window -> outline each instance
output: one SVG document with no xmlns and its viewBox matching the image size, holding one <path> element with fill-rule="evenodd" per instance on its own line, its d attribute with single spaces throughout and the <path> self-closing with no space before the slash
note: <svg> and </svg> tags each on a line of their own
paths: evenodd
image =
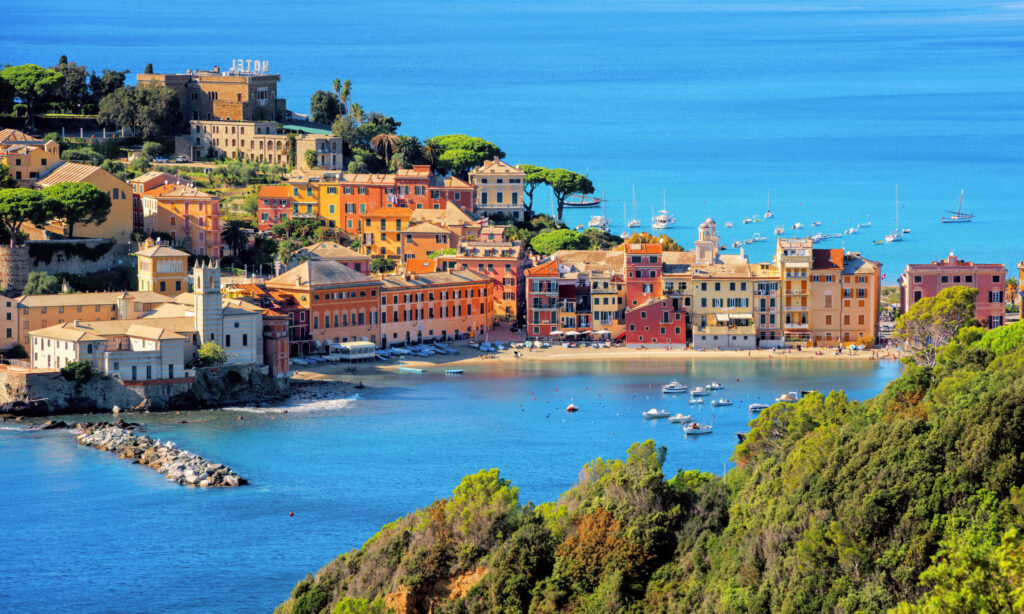
<svg viewBox="0 0 1024 614">
<path fill-rule="evenodd" d="M 945 284 L 949 282 L 949 277 L 945 275 L 944 275 L 942 276 L 941 277 L 941 283 Z"/>
<path fill-rule="evenodd" d="M 247 348 L 248 342 L 247 334 L 243 334 L 242 337 L 242 346 Z"/>
<path fill-rule="evenodd" d="M 226 348 L 231 346 L 231 335 L 226 333 L 225 338 L 225 344 Z"/>
<path fill-rule="evenodd" d="M 989 296 L 989 303 L 1002 303 L 1002 291 L 990 291 Z"/>
</svg>

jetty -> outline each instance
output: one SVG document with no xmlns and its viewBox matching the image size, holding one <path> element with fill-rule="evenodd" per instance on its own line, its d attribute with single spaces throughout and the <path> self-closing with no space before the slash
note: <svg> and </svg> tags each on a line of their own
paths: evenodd
<svg viewBox="0 0 1024 614">
<path fill-rule="evenodd" d="M 165 476 L 169 480 L 185 486 L 212 487 L 235 487 L 249 483 L 225 465 L 211 462 L 193 453 L 177 448 L 173 442 L 162 442 L 143 435 L 134 434 L 134 426 L 118 420 L 118 423 L 78 423 L 76 438 L 80 444 L 118 454 L 122 458 L 148 466 Z"/>
</svg>

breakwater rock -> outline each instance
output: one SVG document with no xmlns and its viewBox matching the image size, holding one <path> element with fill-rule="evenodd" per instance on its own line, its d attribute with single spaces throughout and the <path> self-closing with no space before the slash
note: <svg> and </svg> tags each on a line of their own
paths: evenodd
<svg viewBox="0 0 1024 614">
<path fill-rule="evenodd" d="M 143 435 L 137 435 L 132 425 L 119 421 L 113 424 L 104 422 L 78 424 L 77 440 L 80 444 L 116 453 L 121 457 L 148 466 L 165 475 L 167 479 L 183 485 L 205 487 L 233 487 L 249 483 L 225 465 L 211 462 L 193 453 L 177 448 L 173 442 L 162 442 Z"/>
</svg>

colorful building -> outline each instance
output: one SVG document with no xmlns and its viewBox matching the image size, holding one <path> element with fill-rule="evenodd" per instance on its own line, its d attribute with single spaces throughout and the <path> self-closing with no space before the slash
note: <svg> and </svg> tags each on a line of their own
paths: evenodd
<svg viewBox="0 0 1024 614">
<path fill-rule="evenodd" d="M 174 183 L 164 183 L 156 186 L 142 193 L 141 198 L 143 213 L 144 229 L 147 233 L 162 232 L 170 236 L 172 245 L 179 247 L 194 255 L 217 259 L 221 258 L 221 248 L 220 199 L 192 186 Z"/>
<path fill-rule="evenodd" d="M 336 262 L 365 275 L 370 274 L 370 265 L 372 258 L 333 241 L 324 241 L 300 248 L 293 253 L 289 261 L 289 266 L 297 266 L 301 261 L 309 259 L 328 260 Z"/>
<path fill-rule="evenodd" d="M 933 297 L 946 288 L 959 286 L 973 288 L 978 291 L 976 305 L 976 319 L 988 328 L 994 328 L 1004 323 L 1006 310 L 1005 306 L 1006 272 L 1005 266 L 1001 264 L 983 264 L 960 260 L 951 252 L 946 259 L 932 262 L 928 264 L 908 264 L 899 281 L 901 289 L 901 309 L 904 314 L 919 300 Z"/>
<path fill-rule="evenodd" d="M 323 348 L 328 342 L 369 341 L 378 342 L 379 336 L 380 281 L 354 271 L 348 267 L 335 261 L 311 259 L 268 281 L 266 285 L 269 290 L 290 294 L 302 308 L 308 309 L 309 332 L 314 348 Z"/>
<path fill-rule="evenodd" d="M 482 335 L 493 326 L 494 313 L 490 297 L 494 283 L 489 277 L 470 271 L 448 272 L 383 276 L 381 280 L 380 315 L 381 346 L 432 340 L 458 339 Z"/>
<path fill-rule="evenodd" d="M 278 133 L 278 122 L 268 121 L 202 121 L 190 121 L 190 130 L 187 137 L 188 147 L 178 153 L 194 160 L 207 157 L 234 158 L 249 161 L 286 166 L 291 163 L 289 152 L 293 142 L 295 150 L 294 164 L 296 169 L 307 171 L 318 169 L 327 170 L 339 170 L 344 168 L 342 138 L 337 136 L 305 133 Z M 316 169 L 311 169 L 306 160 L 306 151 L 313 151 L 316 156 Z"/>
<path fill-rule="evenodd" d="M 469 270 L 486 275 L 494 280 L 492 299 L 495 317 L 516 321 L 525 316 L 526 293 L 525 289 L 526 281 L 525 271 L 531 264 L 525 249 L 519 241 L 504 240 L 504 232 L 499 233 L 489 233 L 478 240 L 463 240 L 458 243 L 455 254 L 438 256 L 437 261 L 438 270 Z"/>
<path fill-rule="evenodd" d="M 60 155 L 60 146 L 54 141 L 43 141 L 18 130 L 6 129 L 0 129 L 0 164 L 5 164 L 9 167 L 11 176 L 18 181 L 19 187 L 32 187 L 33 183 L 54 167 L 62 162 Z"/>
<path fill-rule="evenodd" d="M 458 237 L 452 232 L 444 228 L 428 222 L 413 224 L 400 233 L 402 262 L 404 263 L 414 259 L 427 259 L 432 254 L 439 255 L 446 250 L 455 249 L 458 243 Z"/>
<path fill-rule="evenodd" d="M 258 230 L 265 232 L 278 223 L 285 222 L 292 214 L 292 202 L 291 198 L 292 190 L 291 186 L 273 186 L 265 185 L 260 187 L 257 196 L 257 209 Z"/>
<path fill-rule="evenodd" d="M 30 331 L 78 320 L 85 321 L 101 321 L 135 319 L 165 303 L 174 302 L 170 296 L 150 291 L 121 291 L 113 292 L 65 293 L 49 295 L 28 295 L 15 298 L 17 338 L 18 342 L 28 348 Z"/>
<path fill-rule="evenodd" d="M 378 209 L 366 214 L 363 219 L 362 244 L 361 248 L 363 253 L 374 258 L 384 257 L 401 262 L 403 254 L 403 232 L 408 229 L 410 225 L 409 221 L 413 210 L 400 207 Z"/>
<path fill-rule="evenodd" d="M 134 229 L 133 198 L 129 184 L 99 167 L 71 162 L 64 162 L 53 166 L 32 185 L 40 189 L 66 182 L 82 182 L 92 185 L 109 196 L 112 205 L 105 221 L 100 224 L 76 224 L 74 231 L 76 237 L 89 238 L 113 239 L 119 243 L 129 243 Z M 59 222 L 50 222 L 47 226 L 48 230 L 66 235 L 68 229 Z"/>
<path fill-rule="evenodd" d="M 469 172 L 469 180 L 476 189 L 476 211 L 484 215 L 503 214 L 514 220 L 520 221 L 524 219 L 523 183 L 526 173 L 518 168 L 510 165 L 495 157 L 494 159 L 485 161 L 478 167 Z"/>
<path fill-rule="evenodd" d="M 188 291 L 187 275 L 188 254 L 170 247 L 164 243 L 147 239 L 142 250 L 136 252 L 138 271 L 138 285 L 140 291 L 151 291 L 173 296 Z"/>
</svg>

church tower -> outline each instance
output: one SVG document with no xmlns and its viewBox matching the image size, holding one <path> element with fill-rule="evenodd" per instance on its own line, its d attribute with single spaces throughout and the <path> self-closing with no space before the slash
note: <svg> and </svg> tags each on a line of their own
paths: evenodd
<svg viewBox="0 0 1024 614">
<path fill-rule="evenodd" d="M 717 263 L 719 259 L 719 238 L 716 233 L 716 224 L 714 220 L 709 217 L 699 227 L 699 234 L 698 239 L 695 243 L 695 264 L 700 265 L 709 265 Z"/>
<path fill-rule="evenodd" d="M 220 271 L 217 263 L 211 263 L 209 266 L 198 264 L 193 268 L 193 291 L 196 327 L 201 339 L 201 344 L 212 340 L 224 348 L 223 329 L 223 317 L 222 298 L 220 286 Z"/>
</svg>

